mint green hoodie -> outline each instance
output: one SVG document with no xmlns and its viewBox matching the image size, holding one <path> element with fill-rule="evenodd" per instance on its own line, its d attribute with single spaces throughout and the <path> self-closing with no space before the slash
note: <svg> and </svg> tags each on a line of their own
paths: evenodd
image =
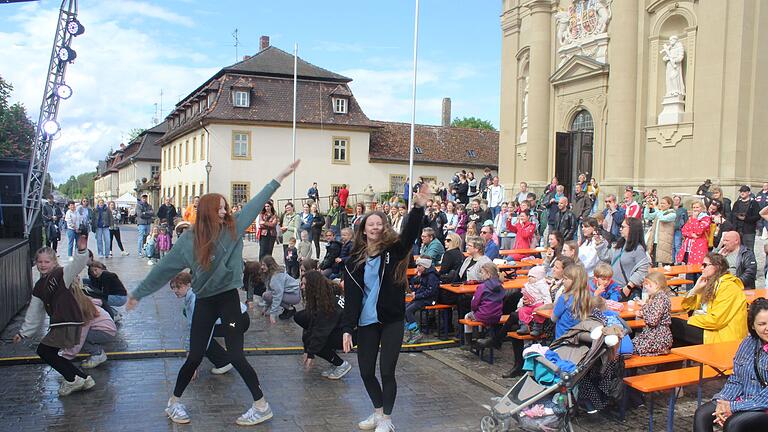
<svg viewBox="0 0 768 432">
<path fill-rule="evenodd" d="M 243 286 L 243 259 L 242 255 L 243 245 L 242 238 L 247 228 L 256 218 L 268 200 L 281 185 L 275 180 L 273 180 L 243 207 L 242 211 L 235 215 L 235 238 L 227 231 L 223 231 L 217 240 L 210 268 L 207 272 L 199 266 L 196 258 L 193 233 L 187 232 L 180 237 L 169 252 L 155 265 L 147 276 L 130 294 L 133 298 L 141 299 L 159 290 L 177 274 L 188 267 L 192 273 L 192 281 L 191 288 L 198 298 L 206 298 Z"/>
</svg>

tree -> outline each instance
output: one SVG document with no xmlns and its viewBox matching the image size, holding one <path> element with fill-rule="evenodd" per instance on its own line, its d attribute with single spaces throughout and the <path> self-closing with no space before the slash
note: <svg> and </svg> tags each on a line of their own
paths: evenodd
<svg viewBox="0 0 768 432">
<path fill-rule="evenodd" d="M 78 200 L 83 197 L 88 198 L 92 198 L 94 194 L 94 182 L 93 178 L 97 173 L 94 171 L 80 174 L 76 176 L 72 176 L 64 183 L 58 186 L 59 192 L 64 195 L 73 200 Z"/>
<path fill-rule="evenodd" d="M 126 144 L 129 143 L 139 136 L 142 133 L 147 129 L 139 128 L 133 128 L 128 132 L 128 136 Z"/>
<path fill-rule="evenodd" d="M 490 121 L 484 120 L 478 118 L 472 117 L 465 117 L 461 119 L 457 117 L 452 121 L 451 126 L 454 127 L 472 128 L 481 129 L 491 130 L 495 131 L 496 129 Z"/>
<path fill-rule="evenodd" d="M 27 159 L 31 157 L 32 148 L 34 144 L 35 134 L 35 128 L 34 124 L 28 117 L 25 107 L 20 103 L 10 105 L 9 101 L 13 86 L 7 82 L 0 76 L 0 157 Z"/>
</svg>

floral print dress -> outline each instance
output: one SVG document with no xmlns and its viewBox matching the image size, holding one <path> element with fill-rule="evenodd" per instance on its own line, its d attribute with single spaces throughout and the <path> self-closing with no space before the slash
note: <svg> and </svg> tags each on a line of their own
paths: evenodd
<svg viewBox="0 0 768 432">
<path fill-rule="evenodd" d="M 670 329 L 671 321 L 671 302 L 668 295 L 660 293 L 651 297 L 646 304 L 641 307 L 642 313 L 646 325 L 641 332 L 633 340 L 636 355 L 649 356 L 668 354 L 672 346 L 673 340 L 672 334 Z"/>
</svg>

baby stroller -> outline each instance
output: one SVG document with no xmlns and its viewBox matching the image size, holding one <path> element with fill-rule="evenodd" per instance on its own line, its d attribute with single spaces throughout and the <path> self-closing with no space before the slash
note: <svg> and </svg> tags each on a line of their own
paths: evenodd
<svg viewBox="0 0 768 432">
<path fill-rule="evenodd" d="M 591 318 L 581 322 L 552 343 L 548 349 L 557 353 L 560 359 L 572 362 L 575 366 L 574 370 L 566 372 L 544 356 L 537 356 L 529 359 L 535 363 L 532 371 L 527 372 L 502 398 L 494 398 L 495 406 L 487 407 L 491 413 L 481 419 L 481 431 L 486 432 L 506 432 L 515 428 L 526 431 L 541 432 L 551 432 L 567 430 L 572 432 L 571 417 L 575 414 L 576 404 L 574 389 L 603 356 L 608 356 L 613 348 L 606 345 L 606 338 L 599 329 L 590 336 L 592 331 L 602 327 L 602 323 Z M 535 417 L 526 416 L 522 413 L 538 404 L 544 404 L 548 409 L 546 414 Z M 536 378 L 541 379 L 542 369 L 550 374 L 552 383 L 548 385 L 541 385 Z M 608 343 L 616 344 L 615 336 L 608 336 Z"/>
</svg>

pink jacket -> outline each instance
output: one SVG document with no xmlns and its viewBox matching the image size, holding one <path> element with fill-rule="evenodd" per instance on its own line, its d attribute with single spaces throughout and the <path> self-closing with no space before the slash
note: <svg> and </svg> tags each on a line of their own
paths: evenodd
<svg viewBox="0 0 768 432">
<path fill-rule="evenodd" d="M 62 356 L 70 360 L 74 359 L 80 351 L 85 342 L 87 335 L 90 330 L 99 330 L 114 336 L 116 335 L 116 327 L 114 322 L 110 316 L 101 306 L 102 303 L 100 299 L 91 298 L 90 300 L 95 304 L 100 316 L 82 325 L 81 329 L 80 342 L 72 348 L 62 350 Z"/>
</svg>

